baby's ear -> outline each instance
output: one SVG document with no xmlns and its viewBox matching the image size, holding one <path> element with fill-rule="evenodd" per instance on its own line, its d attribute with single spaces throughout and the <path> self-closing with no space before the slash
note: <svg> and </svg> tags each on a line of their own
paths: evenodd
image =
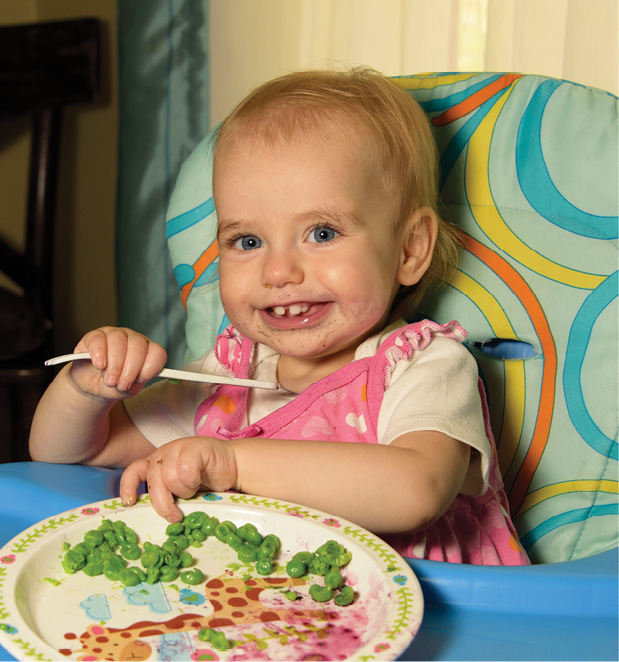
<svg viewBox="0 0 619 662">
<path fill-rule="evenodd" d="M 438 232 L 438 221 L 435 213 L 430 207 L 419 207 L 408 219 L 403 229 L 402 240 L 402 248 L 397 276 L 397 280 L 401 285 L 408 286 L 416 284 L 424 274 L 430 265 Z"/>
</svg>

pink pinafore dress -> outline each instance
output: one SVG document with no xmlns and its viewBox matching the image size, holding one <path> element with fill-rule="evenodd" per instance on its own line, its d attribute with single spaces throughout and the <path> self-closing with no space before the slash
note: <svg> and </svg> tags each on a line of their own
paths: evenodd
<svg viewBox="0 0 619 662">
<path fill-rule="evenodd" d="M 450 337 L 459 342 L 467 334 L 455 323 L 440 325 L 428 320 L 398 328 L 383 342 L 374 356 L 356 360 L 334 373 L 309 386 L 293 400 L 251 425 L 245 425 L 248 389 L 243 387 L 222 385 L 198 407 L 195 418 L 195 434 L 225 439 L 254 437 L 347 442 L 378 443 L 376 431 L 379 411 L 392 372 L 398 361 L 409 360 L 414 352 L 423 351 L 435 336 Z M 486 431 L 493 449 L 489 477 L 489 488 L 483 495 L 472 497 L 459 494 L 446 512 L 428 528 L 414 533 L 382 537 L 405 557 L 484 565 L 525 565 L 529 563 L 527 556 L 520 544 L 508 513 L 509 509 L 498 465 L 483 388 L 480 384 Z M 250 378 L 253 342 L 242 336 L 231 325 L 216 339 L 215 350 L 217 359 L 234 377 Z"/>
</svg>

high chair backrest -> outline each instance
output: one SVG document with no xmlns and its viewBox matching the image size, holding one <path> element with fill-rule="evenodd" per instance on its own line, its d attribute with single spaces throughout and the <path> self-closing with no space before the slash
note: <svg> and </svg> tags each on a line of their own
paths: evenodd
<svg viewBox="0 0 619 662">
<path fill-rule="evenodd" d="M 534 562 L 556 562 L 590 555 L 618 546 L 617 503 L 618 251 L 617 97 L 604 92 L 556 79 L 532 75 L 485 73 L 481 74 L 428 74 L 394 79 L 421 103 L 432 123 L 441 156 L 441 192 L 445 215 L 466 233 L 458 274 L 448 286 L 437 293 L 425 314 L 441 322 L 457 319 L 469 332 L 467 344 L 479 362 L 487 389 L 498 454 L 514 519 L 524 545 Z M 226 323 L 217 290 L 216 216 L 212 199 L 211 142 L 208 136 L 184 163 L 169 207 L 167 231 L 173 264 L 187 314 L 188 358 L 195 358 L 210 348 L 216 334 Z"/>
</svg>

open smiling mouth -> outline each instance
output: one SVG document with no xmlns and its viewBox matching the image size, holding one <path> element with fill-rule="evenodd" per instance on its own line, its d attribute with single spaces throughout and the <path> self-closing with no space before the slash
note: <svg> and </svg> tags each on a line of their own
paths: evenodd
<svg viewBox="0 0 619 662">
<path fill-rule="evenodd" d="M 304 326 L 312 325 L 319 322 L 328 314 L 331 307 L 331 302 L 299 302 L 287 305 L 277 305 L 263 309 L 261 312 L 263 319 L 271 325 L 277 328 L 297 328 Z"/>
</svg>

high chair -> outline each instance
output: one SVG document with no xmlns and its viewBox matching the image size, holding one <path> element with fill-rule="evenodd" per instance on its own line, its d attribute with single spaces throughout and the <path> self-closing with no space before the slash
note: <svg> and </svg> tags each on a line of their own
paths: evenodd
<svg viewBox="0 0 619 662">
<path fill-rule="evenodd" d="M 530 568 L 477 568 L 411 560 L 432 605 L 437 641 L 416 642 L 418 656 L 437 643 L 450 600 L 479 605 L 495 600 L 497 613 L 505 610 L 508 621 L 491 626 L 518 634 L 518 612 L 562 615 L 596 624 L 616 645 L 618 512 L 617 482 L 618 271 L 617 98 L 603 91 L 548 77 L 505 73 L 472 73 L 464 74 L 427 74 L 396 78 L 396 82 L 419 101 L 431 121 L 441 156 L 443 215 L 464 230 L 465 243 L 456 277 L 434 296 L 424 315 L 444 323 L 456 318 L 469 333 L 466 344 L 477 359 L 486 385 L 498 454 L 514 522 L 534 565 Z M 211 185 L 212 146 L 207 136 L 183 165 L 170 204 L 166 232 L 187 320 L 188 359 L 204 354 L 226 322 L 218 295 L 216 221 Z M 532 657 L 551 658 L 570 634 L 543 630 Z M 589 639 L 588 649 L 595 660 L 595 639 Z M 489 646 L 488 658 L 502 656 Z M 571 651 L 581 656 L 577 638 Z"/>
</svg>

